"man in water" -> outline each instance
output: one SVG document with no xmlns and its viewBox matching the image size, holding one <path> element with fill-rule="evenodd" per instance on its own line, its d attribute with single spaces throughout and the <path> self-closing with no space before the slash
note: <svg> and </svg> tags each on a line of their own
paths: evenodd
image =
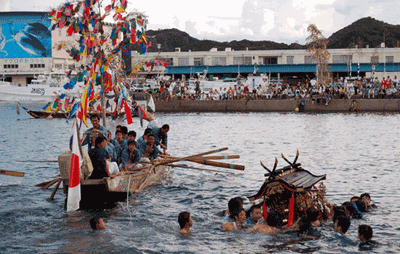
<svg viewBox="0 0 400 254">
<path fill-rule="evenodd" d="M 91 228 L 94 230 L 102 230 L 106 229 L 106 227 L 104 222 L 101 217 L 96 216 L 96 217 L 91 218 L 90 223 Z"/>
<path fill-rule="evenodd" d="M 358 229 L 358 236 L 361 242 L 359 246 L 362 249 L 369 249 L 373 247 L 375 245 L 377 245 L 377 242 L 373 240 L 372 239 L 373 235 L 373 231 L 371 227 L 368 225 L 360 225 Z"/>
<path fill-rule="evenodd" d="M 178 217 L 178 222 L 180 226 L 180 231 L 178 231 L 182 234 L 187 234 L 191 232 L 191 228 L 193 224 L 193 221 L 191 216 L 190 213 L 185 211 L 186 212 L 181 212 Z"/>
<path fill-rule="evenodd" d="M 246 219 L 246 213 L 243 208 L 238 208 L 233 212 L 233 216 L 235 220 L 234 222 L 227 223 L 222 226 L 222 230 L 225 231 L 231 231 L 241 229 L 243 228 L 243 224 L 245 223 Z"/>
<path fill-rule="evenodd" d="M 95 146 L 95 141 L 97 137 L 102 136 L 106 138 L 108 137 L 108 130 L 104 127 L 100 125 L 100 119 L 98 115 L 94 114 L 90 117 L 90 119 L 93 127 L 88 129 L 84 134 L 86 136 L 82 142 L 82 146 L 87 145 L 88 145 L 88 151 L 90 152 Z"/>
<path fill-rule="evenodd" d="M 252 226 L 256 225 L 261 218 L 262 218 L 261 210 L 262 209 L 258 206 L 253 205 L 249 210 L 248 213 L 249 213 L 249 217 L 246 220 L 246 225 Z"/>
</svg>

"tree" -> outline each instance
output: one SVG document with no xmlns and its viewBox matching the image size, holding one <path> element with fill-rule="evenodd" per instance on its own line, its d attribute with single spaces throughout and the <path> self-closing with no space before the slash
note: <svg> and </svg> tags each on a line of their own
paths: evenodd
<svg viewBox="0 0 400 254">
<path fill-rule="evenodd" d="M 319 29 L 314 24 L 310 24 L 307 29 L 310 34 L 310 36 L 306 38 L 308 51 L 312 53 L 312 56 L 317 65 L 316 76 L 318 84 L 327 84 L 330 82 L 331 74 L 329 71 L 329 65 L 328 67 L 330 53 L 327 50 L 328 39 L 324 37 Z"/>
</svg>

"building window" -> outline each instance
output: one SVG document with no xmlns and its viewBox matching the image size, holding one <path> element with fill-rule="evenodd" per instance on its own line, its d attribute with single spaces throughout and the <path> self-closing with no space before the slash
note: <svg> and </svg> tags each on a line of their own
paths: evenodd
<svg viewBox="0 0 400 254">
<path fill-rule="evenodd" d="M 58 29 L 58 33 L 61 38 L 62 36 L 62 30 L 60 29 Z"/>
<path fill-rule="evenodd" d="M 212 60 L 212 65 L 226 65 L 226 57 L 213 57 Z"/>
<path fill-rule="evenodd" d="M 352 61 L 352 55 L 332 55 L 332 63 L 350 63 L 348 62 Z"/>
<path fill-rule="evenodd" d="M 392 56 L 386 56 L 386 63 L 393 63 L 394 61 L 394 57 Z"/>
<path fill-rule="evenodd" d="M 18 64 L 7 64 L 9 65 L 4 65 L 3 68 L 6 69 L 18 69 Z"/>
<path fill-rule="evenodd" d="M 204 64 L 204 58 L 194 58 L 194 66 L 203 66 Z"/>
<path fill-rule="evenodd" d="M 173 58 L 160 58 L 159 60 L 168 64 L 168 66 L 173 66 Z"/>
<path fill-rule="evenodd" d="M 59 70 L 61 70 L 63 67 L 63 65 L 61 64 L 55 64 L 55 68 Z"/>
<path fill-rule="evenodd" d="M 312 55 L 307 55 L 309 56 L 304 56 L 304 63 L 307 64 L 311 64 L 316 63 L 316 60 L 314 59 Z"/>
<path fill-rule="evenodd" d="M 189 58 L 180 58 L 178 59 L 179 65 L 180 66 L 188 66 L 189 64 Z"/>
<path fill-rule="evenodd" d="M 294 56 L 287 56 L 287 64 L 294 64 Z"/>
<path fill-rule="evenodd" d="M 30 68 L 32 69 L 33 68 L 45 68 L 45 64 L 30 64 Z"/>
<path fill-rule="evenodd" d="M 75 65 L 73 64 L 68 64 L 68 69 L 73 70 L 75 69 Z"/>
<path fill-rule="evenodd" d="M 251 65 L 252 63 L 252 57 L 234 57 L 233 60 L 233 64 L 236 65 Z"/>
<path fill-rule="evenodd" d="M 379 56 L 371 56 L 371 63 L 375 64 L 379 63 Z"/>
<path fill-rule="evenodd" d="M 263 64 L 267 65 L 271 65 L 278 64 L 277 57 L 264 57 L 263 60 Z"/>
</svg>

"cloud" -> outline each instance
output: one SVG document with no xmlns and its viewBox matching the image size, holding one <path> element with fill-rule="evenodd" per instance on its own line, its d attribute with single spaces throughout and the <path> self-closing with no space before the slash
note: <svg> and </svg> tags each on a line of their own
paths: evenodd
<svg viewBox="0 0 400 254">
<path fill-rule="evenodd" d="M 307 28 L 309 24 L 314 24 L 322 31 L 324 36 L 328 37 L 333 33 L 361 18 L 369 16 L 391 24 L 399 24 L 400 1 L 396 0 L 349 0 L 281 0 L 277 1 L 265 0 L 203 0 L 195 5 L 189 1 L 177 0 L 163 1 L 159 0 L 151 1 L 136 1 L 128 0 L 128 10 L 136 10 L 144 12 L 148 15 L 149 19 L 148 29 L 157 29 L 176 28 L 182 30 L 199 39 L 206 39 L 222 41 L 249 39 L 247 40 L 268 40 L 290 44 L 296 41 L 303 43 L 308 36 Z M 7 8 L 5 3 L 10 3 L 10 11 L 47 11 L 62 4 L 66 0 L 13 0 L 0 0 L 0 7 Z"/>
</svg>

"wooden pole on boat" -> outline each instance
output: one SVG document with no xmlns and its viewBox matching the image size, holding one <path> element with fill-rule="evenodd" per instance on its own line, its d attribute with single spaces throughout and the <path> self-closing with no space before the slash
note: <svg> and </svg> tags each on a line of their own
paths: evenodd
<svg viewBox="0 0 400 254">
<path fill-rule="evenodd" d="M 201 168 L 188 166 L 172 164 L 166 164 L 166 166 L 172 166 L 170 167 L 180 168 L 193 169 L 207 171 L 219 173 L 236 174 L 235 173 L 231 172 L 220 171 L 216 170 L 208 169 Z"/>
<path fill-rule="evenodd" d="M 63 180 L 60 178 L 59 177 L 57 184 L 54 189 L 49 199 L 48 200 L 48 201 L 52 201 L 53 200 L 56 193 L 60 185 Z"/>
<path fill-rule="evenodd" d="M 200 164 L 212 166 L 224 168 L 226 168 L 238 170 L 245 170 L 245 166 L 243 165 L 234 164 L 218 162 L 209 160 L 208 159 L 204 159 L 204 157 L 199 158 L 199 157 L 195 158 L 190 158 L 185 160 L 193 162 Z M 174 158 L 176 157 L 171 157 Z"/>
<path fill-rule="evenodd" d="M 234 164 L 218 162 L 209 160 L 201 159 L 197 159 L 198 158 L 194 159 L 189 159 L 189 161 L 205 165 L 218 167 L 225 168 L 233 169 L 238 170 L 245 170 L 245 166 L 243 165 Z"/>
<path fill-rule="evenodd" d="M 12 171 L 8 170 L 1 170 L 0 168 L 0 174 L 5 175 L 20 177 L 23 177 L 25 173 L 21 172 Z"/>
<path fill-rule="evenodd" d="M 106 127 L 106 101 L 105 92 L 103 92 L 101 100 L 101 109 L 103 122 L 103 126 Z M 100 79 L 100 82 L 102 89 L 105 89 L 105 85 L 103 81 L 103 77 L 102 76 L 98 79 Z"/>
<path fill-rule="evenodd" d="M 206 152 L 190 156 L 180 158 L 176 157 L 172 157 L 173 159 L 168 160 L 164 160 L 160 162 L 156 162 L 155 165 L 162 165 L 172 163 L 179 161 L 187 160 L 191 159 L 205 155 L 211 154 L 227 150 L 229 149 L 226 147 L 224 148 L 213 150 Z"/>
<path fill-rule="evenodd" d="M 221 155 L 223 156 L 205 156 L 199 158 L 203 159 L 203 158 L 208 160 L 217 159 L 239 159 L 240 157 L 240 155 L 225 155 L 227 156 Z"/>
</svg>

